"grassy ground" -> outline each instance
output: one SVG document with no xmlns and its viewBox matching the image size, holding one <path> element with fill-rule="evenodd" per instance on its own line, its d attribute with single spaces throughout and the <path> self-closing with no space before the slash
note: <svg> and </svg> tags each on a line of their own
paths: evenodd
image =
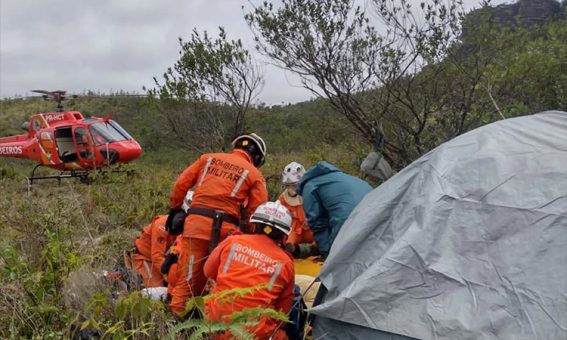
<svg viewBox="0 0 567 340">
<path fill-rule="evenodd" d="M 73 179 L 64 180 L 59 186 L 54 180 L 39 182 L 29 189 L 25 177 L 33 166 L 27 162 L 1 159 L 0 168 L 0 186 L 1 190 L 0 201 L 1 264 L 0 313 L 0 338 L 45 337 L 50 334 L 54 337 L 64 336 L 80 310 L 74 310 L 68 302 L 70 297 L 66 289 L 69 273 L 88 267 L 87 272 L 99 272 L 103 269 L 113 269 L 122 263 L 122 251 L 130 247 L 140 228 L 150 221 L 152 216 L 166 212 L 167 199 L 176 172 L 149 160 L 131 165 L 137 170 L 136 175 L 116 174 L 108 178 L 97 179 L 93 185 L 84 185 Z M 79 309 L 85 308 L 89 297 L 83 297 Z"/>
</svg>

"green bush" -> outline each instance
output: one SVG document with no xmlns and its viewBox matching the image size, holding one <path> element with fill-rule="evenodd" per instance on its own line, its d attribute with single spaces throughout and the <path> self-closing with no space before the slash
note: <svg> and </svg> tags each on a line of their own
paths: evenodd
<svg viewBox="0 0 567 340">
<path fill-rule="evenodd" d="M 274 319 L 284 323 L 289 321 L 286 314 L 270 308 L 263 308 L 259 307 L 247 308 L 241 311 L 232 313 L 224 322 L 215 320 L 210 320 L 206 317 L 205 308 L 206 301 L 213 299 L 219 304 L 232 304 L 236 299 L 253 293 L 258 290 L 266 288 L 268 285 L 258 285 L 253 287 L 243 288 L 236 288 L 201 297 L 196 297 L 192 298 L 187 302 L 185 314 L 192 313 L 198 313 L 204 316 L 203 318 L 191 318 L 179 324 L 172 329 L 169 334 L 169 339 L 176 339 L 180 333 L 189 333 L 191 339 L 199 340 L 208 338 L 208 336 L 229 332 L 237 339 L 254 339 L 254 335 L 250 332 L 250 328 L 252 328 L 258 324 L 261 318 L 265 317 Z"/>
</svg>

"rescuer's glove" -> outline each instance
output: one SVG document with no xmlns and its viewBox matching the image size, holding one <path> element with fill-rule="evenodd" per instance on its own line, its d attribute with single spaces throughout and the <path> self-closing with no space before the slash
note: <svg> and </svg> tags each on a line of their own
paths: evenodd
<svg viewBox="0 0 567 340">
<path fill-rule="evenodd" d="M 170 269 L 173 264 L 178 262 L 178 255 L 174 253 L 168 253 L 164 259 L 164 260 L 160 269 L 161 273 L 165 275 L 166 274 L 168 273 Z"/>
<path fill-rule="evenodd" d="M 166 223 L 166 229 L 170 235 L 176 236 L 181 234 L 183 231 L 184 221 L 187 216 L 186 212 L 179 208 L 170 209 L 170 211 Z"/>
</svg>

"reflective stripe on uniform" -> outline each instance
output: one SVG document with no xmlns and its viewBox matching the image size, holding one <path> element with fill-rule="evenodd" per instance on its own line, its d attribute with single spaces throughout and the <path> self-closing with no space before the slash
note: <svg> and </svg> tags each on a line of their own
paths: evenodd
<svg viewBox="0 0 567 340">
<path fill-rule="evenodd" d="M 236 243 L 232 245 L 230 250 L 229 255 L 223 269 L 223 273 L 225 273 L 228 271 L 231 261 L 234 256 L 235 251 L 238 246 L 240 246 L 240 245 Z"/>
<path fill-rule="evenodd" d="M 239 179 L 232 191 L 230 195 L 231 197 L 235 197 L 238 191 L 244 182 L 249 172 L 249 170 L 244 170 L 243 174 L 242 175 Z"/>
<path fill-rule="evenodd" d="M 203 182 L 206 175 L 208 171 L 208 169 L 213 159 L 212 157 L 209 157 L 207 160 L 206 164 L 203 170 L 203 172 L 200 178 L 199 182 L 197 186 L 201 186 L 202 182 Z"/>
<path fill-rule="evenodd" d="M 188 282 L 192 279 L 193 273 L 194 255 L 190 255 L 189 262 L 188 271 L 188 275 L 186 279 L 187 283 Z"/>
<path fill-rule="evenodd" d="M 273 285 L 280 273 L 282 268 L 282 264 L 278 262 L 276 266 L 275 271 L 272 275 L 272 276 L 268 284 L 268 290 L 272 291 L 271 290 Z"/>
<path fill-rule="evenodd" d="M 149 279 L 152 279 L 152 272 L 147 262 L 148 261 L 143 261 L 143 264 Z"/>
</svg>

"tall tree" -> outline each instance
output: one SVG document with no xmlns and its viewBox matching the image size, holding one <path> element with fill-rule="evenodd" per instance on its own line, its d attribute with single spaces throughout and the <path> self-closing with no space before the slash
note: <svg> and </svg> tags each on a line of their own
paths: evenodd
<svg viewBox="0 0 567 340">
<path fill-rule="evenodd" d="M 439 71 L 430 69 L 427 79 L 415 79 L 413 75 L 429 66 L 434 65 L 442 59 L 447 48 L 458 34 L 462 6 L 459 0 L 451 0 L 448 5 L 435 0 L 421 6 L 419 15 L 414 14 L 408 1 L 375 0 L 377 10 L 372 18 L 352 1 L 334 0 L 325 1 L 309 0 L 283 0 L 279 8 L 266 1 L 245 16 L 256 37 L 257 49 L 275 61 L 277 65 L 300 75 L 304 87 L 318 96 L 329 99 L 332 105 L 350 120 L 366 140 L 382 150 L 388 160 L 398 167 L 402 167 L 424 151 L 420 138 L 433 112 L 438 111 L 440 103 L 437 98 L 442 89 L 431 85 L 439 75 Z M 373 25 L 371 19 L 378 19 L 384 24 L 385 30 L 379 32 Z M 417 90 L 423 95 L 419 99 L 411 95 Z"/>
<path fill-rule="evenodd" d="M 351 1 L 283 0 L 280 8 L 275 8 L 273 4 L 265 2 L 244 17 L 254 32 L 258 50 L 272 59 L 280 66 L 299 75 L 303 86 L 319 97 L 328 98 L 333 106 L 348 118 L 367 140 L 374 142 L 379 128 L 377 120 L 358 102 L 356 94 L 370 90 L 378 84 L 374 75 L 379 53 L 382 43 L 372 26 L 368 25 L 368 20 L 360 8 L 354 8 Z"/>
<path fill-rule="evenodd" d="M 150 97 L 158 99 L 155 103 L 167 120 L 175 136 L 187 146 L 199 151 L 221 147 L 245 130 L 246 122 L 246 114 L 253 100 L 262 88 L 263 76 L 250 54 L 243 46 L 241 40 L 228 40 L 225 30 L 220 26 L 218 38 L 212 39 L 206 31 L 201 35 L 194 29 L 189 41 L 179 40 L 181 48 L 179 60 L 163 74 L 163 83 L 154 77 L 156 88 L 148 90 Z"/>
</svg>

